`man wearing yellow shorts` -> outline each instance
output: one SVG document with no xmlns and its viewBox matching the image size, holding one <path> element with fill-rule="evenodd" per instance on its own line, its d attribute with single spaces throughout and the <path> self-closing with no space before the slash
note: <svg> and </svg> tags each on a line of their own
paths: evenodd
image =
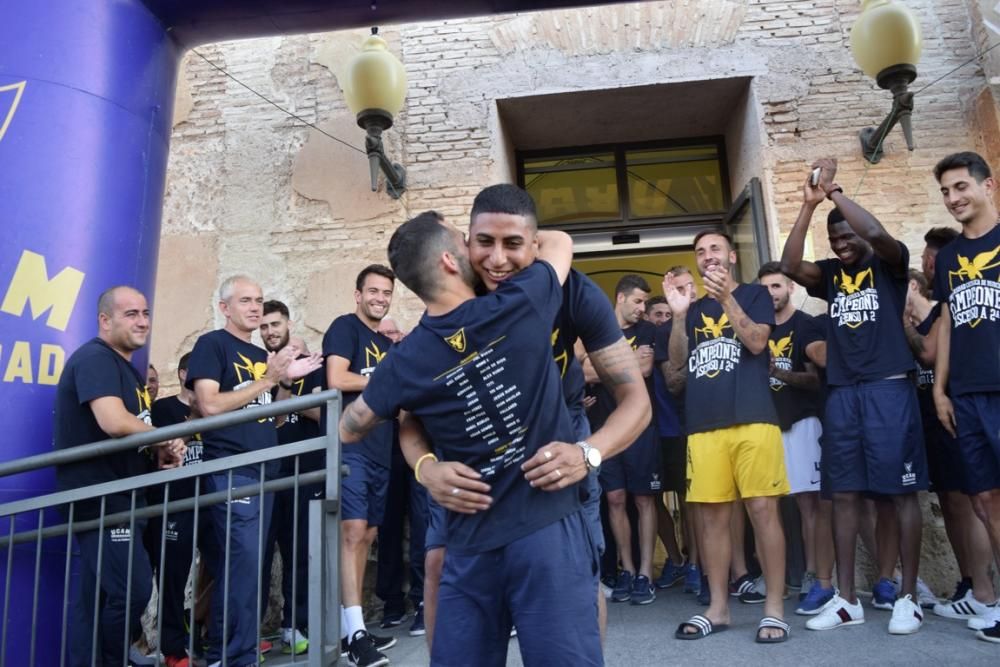
<svg viewBox="0 0 1000 667">
<path fill-rule="evenodd" d="M 707 294 L 692 304 L 687 291 L 668 272 L 663 285 L 674 322 L 669 342 L 668 387 L 676 394 L 684 390 L 688 431 L 688 502 L 699 503 L 703 532 L 702 559 L 711 592 L 711 602 L 706 612 L 680 625 L 674 635 L 679 639 L 700 639 L 729 626 L 728 573 L 732 547 L 729 528 L 734 501 L 742 497 L 753 525 L 767 592 L 763 618 L 756 633 L 757 643 L 785 642 L 790 628 L 783 620 L 783 599 L 785 568 L 785 541 L 778 510 L 778 497 L 789 493 L 781 434 L 769 388 L 768 338 L 774 323 L 774 307 L 766 287 L 738 283 L 730 275 L 737 258 L 731 238 L 722 231 L 699 232 L 694 241 L 696 260 Z"/>
</svg>

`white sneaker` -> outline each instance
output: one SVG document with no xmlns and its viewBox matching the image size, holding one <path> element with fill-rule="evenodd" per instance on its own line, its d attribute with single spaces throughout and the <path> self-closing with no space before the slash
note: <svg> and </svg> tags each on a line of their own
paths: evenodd
<svg viewBox="0 0 1000 667">
<path fill-rule="evenodd" d="M 972 591 L 970 590 L 961 598 L 953 602 L 949 601 L 942 602 L 934 605 L 933 610 L 934 614 L 942 617 L 954 619 L 968 619 L 988 613 L 990 607 L 974 598 Z"/>
<path fill-rule="evenodd" d="M 995 623 L 1000 622 L 1000 602 L 987 606 L 984 612 L 974 617 L 970 618 L 967 622 L 967 628 L 978 631 L 992 627 Z"/>
<path fill-rule="evenodd" d="M 921 608 L 931 609 L 939 603 L 939 598 L 932 592 L 927 584 L 918 576 L 916 584 L 917 601 Z M 892 580 L 898 590 L 901 590 L 901 578 L 895 575 Z"/>
<path fill-rule="evenodd" d="M 892 615 L 889 624 L 889 633 L 899 635 L 912 634 L 918 631 L 922 624 L 924 615 L 922 610 L 918 605 L 914 603 L 911 595 L 907 595 L 898 599 L 893 606 Z"/>
<path fill-rule="evenodd" d="M 839 590 L 821 609 L 818 614 L 806 621 L 806 628 L 813 630 L 827 630 L 842 626 L 859 624 L 864 623 L 864 610 L 859 600 L 853 605 L 839 595 Z"/>
</svg>

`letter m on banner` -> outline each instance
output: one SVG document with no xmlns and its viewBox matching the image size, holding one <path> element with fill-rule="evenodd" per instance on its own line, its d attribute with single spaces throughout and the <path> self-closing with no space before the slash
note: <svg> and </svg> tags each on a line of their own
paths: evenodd
<svg viewBox="0 0 1000 667">
<path fill-rule="evenodd" d="M 0 311 L 22 317 L 26 306 L 30 303 L 32 319 L 37 319 L 47 311 L 49 312 L 46 322 L 47 326 L 61 331 L 65 331 L 76 302 L 85 274 L 71 267 L 67 267 L 50 279 L 46 267 L 45 258 L 41 255 L 25 250 L 22 254 L 1 306 Z"/>
</svg>

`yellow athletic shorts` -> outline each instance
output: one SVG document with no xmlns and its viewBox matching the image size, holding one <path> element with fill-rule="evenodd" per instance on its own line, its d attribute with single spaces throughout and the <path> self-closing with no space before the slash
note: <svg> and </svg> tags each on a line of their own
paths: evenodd
<svg viewBox="0 0 1000 667">
<path fill-rule="evenodd" d="M 790 491 L 786 473 L 781 432 L 777 425 L 761 423 L 740 425 L 689 435 L 687 469 L 688 485 L 687 500 L 691 502 L 716 503 L 735 501 L 739 498 L 746 498 L 787 495 Z"/>
</svg>

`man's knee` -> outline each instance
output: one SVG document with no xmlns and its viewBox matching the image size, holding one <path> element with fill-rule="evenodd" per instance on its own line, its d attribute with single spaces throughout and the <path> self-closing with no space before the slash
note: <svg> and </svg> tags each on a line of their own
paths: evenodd
<svg viewBox="0 0 1000 667">
<path fill-rule="evenodd" d="M 757 497 L 745 499 L 744 504 L 751 519 L 755 524 L 760 521 L 766 521 L 777 517 L 778 513 L 778 497 Z"/>
<path fill-rule="evenodd" d="M 626 498 L 626 493 L 624 489 L 619 489 L 615 490 L 609 491 L 606 494 L 609 509 L 624 509 Z"/>
<path fill-rule="evenodd" d="M 342 522 L 342 540 L 345 546 L 349 548 L 355 548 L 363 545 L 368 542 L 369 529 L 366 521 L 360 520 L 346 520 Z"/>
<path fill-rule="evenodd" d="M 641 511 L 652 511 L 655 509 L 657 496 L 651 495 L 637 495 L 634 497 L 637 508 Z"/>
</svg>

